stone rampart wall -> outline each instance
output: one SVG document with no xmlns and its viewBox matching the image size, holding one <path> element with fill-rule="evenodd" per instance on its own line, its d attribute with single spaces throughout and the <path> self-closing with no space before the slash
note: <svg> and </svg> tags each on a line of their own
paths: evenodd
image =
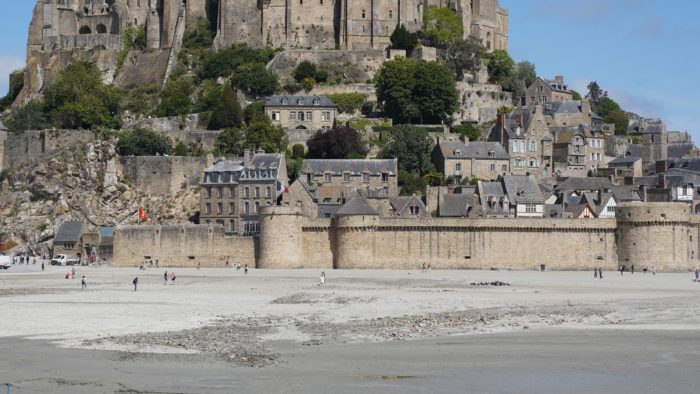
<svg viewBox="0 0 700 394">
<path fill-rule="evenodd" d="M 359 83 L 363 83 L 372 79 L 375 73 L 379 70 L 385 59 L 386 55 L 384 50 L 380 50 L 366 49 L 368 50 L 348 51 L 326 50 L 290 50 L 279 53 L 267 66 L 269 70 L 279 75 L 291 75 L 294 68 L 304 60 L 323 65 L 326 69 L 343 74 L 348 81 Z"/>
<path fill-rule="evenodd" d="M 226 267 L 226 261 L 231 266 L 237 262 L 243 265 L 255 266 L 255 239 L 250 237 L 231 237 L 225 236 L 223 227 L 212 225 L 192 225 L 184 224 L 167 226 L 153 225 L 141 225 L 120 226 L 115 229 L 113 266 L 133 266 L 143 262 L 146 256 L 159 261 L 160 267 L 195 267 L 199 263 L 203 267 Z"/>
<path fill-rule="evenodd" d="M 94 133 L 84 130 L 33 130 L 19 133 L 3 133 L 3 137 L 0 141 L 4 140 L 2 151 L 2 157 L 0 157 L 0 170 L 10 168 L 16 167 L 36 159 L 44 157 L 60 149 L 84 142 L 87 143 L 94 141 Z"/>
<path fill-rule="evenodd" d="M 486 122 L 496 120 L 498 109 L 504 106 L 512 106 L 512 95 L 507 92 L 503 92 L 499 85 L 486 84 L 462 82 L 458 82 L 457 87 L 459 98 L 459 105 L 458 120 L 469 122 Z"/>
<path fill-rule="evenodd" d="M 192 187 L 197 187 L 204 170 L 207 166 L 207 159 L 203 157 L 146 156 L 139 157 L 121 157 L 119 162 L 118 175 L 120 179 L 125 180 L 132 186 L 141 191 L 153 194 L 174 194 Z"/>
</svg>

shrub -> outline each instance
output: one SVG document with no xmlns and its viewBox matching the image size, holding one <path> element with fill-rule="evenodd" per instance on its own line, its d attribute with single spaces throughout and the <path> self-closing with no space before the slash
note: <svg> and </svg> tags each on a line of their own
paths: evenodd
<svg viewBox="0 0 700 394">
<path fill-rule="evenodd" d="M 338 93 L 340 94 L 334 94 L 328 95 L 329 99 L 338 106 L 338 112 L 343 113 L 353 114 L 361 108 L 367 97 L 367 94 L 357 93 Z"/>
<path fill-rule="evenodd" d="M 119 155 L 126 156 L 149 156 L 170 154 L 172 147 L 172 142 L 169 137 L 146 129 L 138 129 L 133 131 L 126 131 L 121 133 L 117 145 L 117 151 Z"/>
</svg>

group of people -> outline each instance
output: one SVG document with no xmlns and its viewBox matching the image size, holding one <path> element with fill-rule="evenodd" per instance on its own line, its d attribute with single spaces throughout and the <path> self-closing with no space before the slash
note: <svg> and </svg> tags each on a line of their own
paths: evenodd
<svg viewBox="0 0 700 394">
<path fill-rule="evenodd" d="M 619 271 L 621 275 L 622 277 L 627 268 L 624 264 L 619 267 Z M 635 266 L 631 264 L 630 269 L 630 273 L 634 275 L 635 270 Z M 656 267 L 652 265 L 651 269 L 652 275 L 656 275 Z M 647 266 L 643 267 L 642 271 L 646 274 L 648 270 Z"/>
<path fill-rule="evenodd" d="M 422 265 L 422 272 L 431 271 L 432 271 L 432 266 L 431 262 L 428 262 L 427 264 L 427 268 L 426 270 L 426 265 L 425 261 Z"/>
</svg>

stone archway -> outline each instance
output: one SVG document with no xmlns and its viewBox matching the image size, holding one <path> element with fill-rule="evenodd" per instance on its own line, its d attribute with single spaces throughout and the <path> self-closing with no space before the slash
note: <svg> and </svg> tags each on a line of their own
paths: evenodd
<svg viewBox="0 0 700 394">
<path fill-rule="evenodd" d="M 96 32 L 99 34 L 106 34 L 107 32 L 107 27 L 103 24 L 98 24 L 96 27 Z"/>
<path fill-rule="evenodd" d="M 79 34 L 92 34 L 91 28 L 89 26 L 85 25 L 86 26 L 82 26 L 79 30 Z"/>
</svg>

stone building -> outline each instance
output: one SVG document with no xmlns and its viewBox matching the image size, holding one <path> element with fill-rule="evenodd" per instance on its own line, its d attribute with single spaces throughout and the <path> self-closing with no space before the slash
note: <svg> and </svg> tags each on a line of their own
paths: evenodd
<svg viewBox="0 0 700 394">
<path fill-rule="evenodd" d="M 69 257 L 82 256 L 85 254 L 84 248 L 83 235 L 85 228 L 83 221 L 66 221 L 59 226 L 53 241 L 53 248 L 52 252 L 54 256 L 61 254 Z"/>
<path fill-rule="evenodd" d="M 261 151 L 256 152 L 246 150 L 242 159 L 227 159 L 216 162 L 213 166 L 205 170 L 201 184 L 200 209 L 200 223 L 221 225 L 227 234 L 247 235 L 256 235 L 259 231 L 259 214 L 262 207 L 277 205 L 278 199 L 287 187 L 287 173 L 284 155 L 280 154 L 267 154 Z"/>
<path fill-rule="evenodd" d="M 533 175 L 538 179 L 551 177 L 553 172 L 553 138 L 541 105 L 537 105 L 530 107 L 520 107 L 508 115 L 501 115 L 497 121 L 496 125 L 488 137 L 489 141 L 496 141 L 504 146 L 510 157 L 511 163 L 509 173 L 523 175 Z"/>
<path fill-rule="evenodd" d="M 404 24 L 409 31 L 415 32 L 421 28 L 425 7 L 431 5 L 453 8 L 462 18 L 462 23 L 465 28 L 465 35 L 472 34 L 480 38 L 486 48 L 490 51 L 494 49 L 508 49 L 508 11 L 500 6 L 498 0 L 462 0 L 456 1 L 434 0 L 327 0 L 266 0 L 257 2 L 244 0 L 219 0 L 218 32 L 216 42 L 218 48 L 228 47 L 234 43 L 247 43 L 252 46 L 263 46 L 299 49 L 332 49 L 361 50 L 370 48 L 385 49 L 390 43 L 390 36 L 398 24 Z"/>
<path fill-rule="evenodd" d="M 337 113 L 337 106 L 327 96 L 271 96 L 265 98 L 265 112 L 274 125 L 278 125 L 288 129 L 323 130 L 331 129 L 333 127 Z"/>
<path fill-rule="evenodd" d="M 446 179 L 450 179 L 458 184 L 464 179 L 477 178 L 485 180 L 493 180 L 510 172 L 510 158 L 504 148 L 496 142 L 474 142 L 464 143 L 460 141 L 440 141 L 433 150 L 432 157 L 437 170 L 443 173 Z"/>
<path fill-rule="evenodd" d="M 556 76 L 554 80 L 551 80 L 538 77 L 532 85 L 528 87 L 526 91 L 525 102 L 525 106 L 532 106 L 538 104 L 543 104 L 551 102 L 557 102 L 570 101 L 573 99 L 572 92 L 564 82 L 564 76 Z"/>
</svg>

